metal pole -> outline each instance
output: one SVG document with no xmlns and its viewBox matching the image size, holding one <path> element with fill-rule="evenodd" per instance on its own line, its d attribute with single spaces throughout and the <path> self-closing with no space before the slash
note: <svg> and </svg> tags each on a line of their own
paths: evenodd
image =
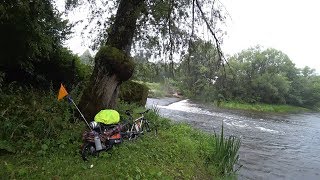
<svg viewBox="0 0 320 180">
<path fill-rule="evenodd" d="M 80 114 L 81 116 L 82 117 L 89 128 L 91 131 L 92 129 L 87 121 L 84 116 L 81 112 L 77 106 L 74 102 L 72 98 L 69 96 L 68 97 L 68 98 L 74 105 Z"/>
</svg>

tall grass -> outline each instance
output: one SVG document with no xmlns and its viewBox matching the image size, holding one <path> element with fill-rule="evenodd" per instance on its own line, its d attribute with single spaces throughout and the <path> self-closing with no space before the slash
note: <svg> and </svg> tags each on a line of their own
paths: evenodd
<svg viewBox="0 0 320 180">
<path fill-rule="evenodd" d="M 21 87 L 11 83 L 8 87 L 2 89 L 2 92 L 0 98 L 1 103 L 0 106 L 0 124 L 1 122 L 0 131 L 0 150 L 5 150 L 10 152 L 33 151 L 35 148 L 40 154 L 48 152 L 53 147 L 63 147 L 70 143 L 68 142 L 75 142 L 80 136 L 80 132 L 72 131 L 67 131 L 70 129 L 76 129 L 78 130 L 82 128 L 82 124 L 78 123 L 73 123 L 77 121 L 75 117 L 73 117 L 73 110 L 67 101 L 58 102 L 56 98 L 57 94 L 55 90 L 47 91 L 40 91 L 30 87 Z"/>
<path fill-rule="evenodd" d="M 239 150 L 241 142 L 240 139 L 234 136 L 224 137 L 224 132 L 223 125 L 222 123 L 221 130 L 221 134 L 214 133 L 214 148 L 212 156 L 209 159 L 214 165 L 216 169 L 218 174 L 224 175 L 228 175 L 233 173 L 235 172 L 234 165 L 238 162 L 239 158 L 238 150 Z"/>
</svg>

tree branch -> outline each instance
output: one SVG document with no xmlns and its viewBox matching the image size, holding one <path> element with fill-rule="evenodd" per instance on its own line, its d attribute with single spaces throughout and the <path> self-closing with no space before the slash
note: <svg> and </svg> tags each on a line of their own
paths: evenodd
<svg viewBox="0 0 320 180">
<path fill-rule="evenodd" d="M 169 34 L 170 48 L 170 53 L 169 58 L 170 62 L 171 70 L 172 77 L 174 77 L 173 62 L 173 45 L 174 41 L 173 43 L 172 32 L 172 22 L 171 15 L 172 13 L 174 0 L 171 0 L 169 5 L 168 18 L 167 16 L 168 20 L 168 24 L 169 22 L 168 27 Z"/>
<path fill-rule="evenodd" d="M 192 40 L 194 39 L 192 39 L 194 35 L 194 25 L 195 17 L 194 19 L 195 15 L 194 17 L 195 13 L 195 0 L 193 0 L 192 3 L 192 30 L 191 35 L 189 41 L 189 46 L 188 51 L 189 49 L 187 63 L 188 68 L 187 66 L 188 70 L 188 74 L 190 74 L 190 61 L 191 51 L 190 51 L 192 44 Z"/>
<path fill-rule="evenodd" d="M 197 6 L 200 11 L 202 18 L 205 22 L 207 27 L 214 38 L 218 54 L 219 60 L 219 61 L 223 63 L 225 61 L 226 61 L 221 50 L 221 44 L 219 40 L 211 27 L 201 7 L 198 0 L 195 0 Z"/>
</svg>

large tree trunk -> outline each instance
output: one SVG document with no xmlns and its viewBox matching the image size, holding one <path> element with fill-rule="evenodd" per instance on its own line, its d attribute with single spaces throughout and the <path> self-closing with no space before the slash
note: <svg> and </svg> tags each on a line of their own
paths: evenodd
<svg viewBox="0 0 320 180">
<path fill-rule="evenodd" d="M 96 113 L 103 109 L 112 108 L 116 105 L 116 100 L 118 96 L 119 87 L 122 82 L 127 80 L 132 76 L 133 70 L 133 63 L 130 57 L 130 52 L 133 38 L 136 28 L 136 22 L 139 17 L 144 6 L 144 0 L 121 0 L 117 12 L 114 24 L 112 26 L 108 35 L 106 46 L 101 47 L 95 58 L 95 67 L 89 83 L 82 96 L 79 105 L 79 107 L 87 120 L 92 121 Z"/>
</svg>

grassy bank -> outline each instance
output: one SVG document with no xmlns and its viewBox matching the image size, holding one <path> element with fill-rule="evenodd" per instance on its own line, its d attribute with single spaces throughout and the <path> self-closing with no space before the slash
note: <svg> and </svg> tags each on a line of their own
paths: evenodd
<svg viewBox="0 0 320 180">
<path fill-rule="evenodd" d="M 178 92 L 176 86 L 175 88 L 174 81 L 169 79 L 163 82 L 159 83 L 160 82 L 147 82 L 137 81 L 138 83 L 145 84 L 149 89 L 149 93 L 148 97 L 158 98 L 165 97 L 172 97 L 174 93 Z"/>
<path fill-rule="evenodd" d="M 101 153 L 99 158 L 96 158 L 89 162 L 83 162 L 77 151 L 79 147 L 75 145 L 62 149 L 57 149 L 44 155 L 32 152 L 25 154 L 11 155 L 1 156 L 0 173 L 0 177 L 7 177 L 10 179 L 46 179 L 50 178 L 58 179 L 62 178 L 69 179 L 84 179 L 82 178 L 97 179 L 101 178 L 108 179 L 172 179 L 177 178 L 190 179 L 194 178 L 199 179 L 209 179 L 217 175 L 215 168 L 205 163 L 206 157 L 210 156 L 210 152 L 213 152 L 213 138 L 196 131 L 185 125 L 175 125 L 169 128 L 161 130 L 157 136 L 148 134 L 141 138 L 134 141 L 128 141 L 114 148 L 110 152 Z M 91 164 L 94 167 L 90 168 Z"/>
<path fill-rule="evenodd" d="M 288 105 L 280 105 L 274 104 L 274 105 L 258 103 L 254 104 L 245 103 L 233 102 L 222 102 L 219 107 L 223 108 L 232 109 L 236 109 L 253 111 L 264 112 L 268 112 L 287 113 L 306 112 L 311 111 L 305 108 L 301 107 L 294 106 Z"/>
<path fill-rule="evenodd" d="M 85 128 L 84 123 L 73 116 L 73 107 L 65 100 L 58 103 L 55 91 L 47 92 L 40 92 L 33 89 L 13 88 L 2 91 L 0 110 L 1 121 L 0 142 L 0 178 L 5 179 L 110 179 L 212 179 L 234 176 L 230 170 L 230 161 L 233 168 L 234 157 L 229 154 L 236 154 L 233 147 L 224 144 L 232 144 L 224 140 L 222 144 L 219 137 L 196 130 L 185 124 L 174 124 L 170 120 L 160 117 L 154 112 L 148 113 L 147 118 L 158 127 L 158 134 L 149 133 L 133 141 L 126 141 L 107 152 L 101 153 L 99 157 L 86 162 L 81 159 L 79 152 L 81 143 L 81 134 Z M 121 115 L 125 109 L 140 111 L 142 107 L 120 103 L 117 108 Z M 71 92 L 72 96 L 77 99 L 77 92 Z"/>
<path fill-rule="evenodd" d="M 152 97 L 165 97 L 167 95 L 167 91 L 165 90 L 164 86 L 159 83 L 151 82 L 139 82 L 142 83 L 146 84 L 149 89 L 149 95 L 147 96 Z"/>
</svg>

